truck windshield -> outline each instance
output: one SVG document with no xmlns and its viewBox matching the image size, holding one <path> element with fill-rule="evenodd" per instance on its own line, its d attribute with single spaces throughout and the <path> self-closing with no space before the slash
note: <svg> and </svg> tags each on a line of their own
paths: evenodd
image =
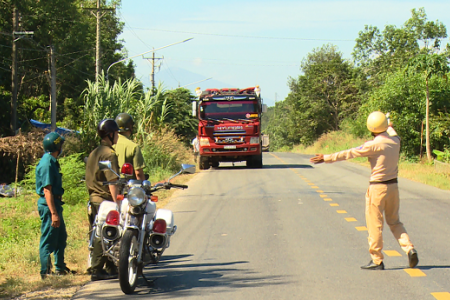
<svg viewBox="0 0 450 300">
<path fill-rule="evenodd" d="M 233 120 L 242 119 L 251 119 L 258 118 L 259 108 L 259 104 L 255 101 L 226 101 L 220 102 L 214 101 L 216 102 L 203 102 L 200 107 L 200 117 L 203 119 L 211 118 L 214 119 L 235 119 Z"/>
</svg>

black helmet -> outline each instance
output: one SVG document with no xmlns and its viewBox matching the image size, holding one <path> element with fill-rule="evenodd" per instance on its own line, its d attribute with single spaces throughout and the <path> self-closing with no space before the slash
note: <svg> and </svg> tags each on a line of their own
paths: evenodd
<svg viewBox="0 0 450 300">
<path fill-rule="evenodd" d="M 116 122 L 112 119 L 104 119 L 98 124 L 97 131 L 98 134 L 102 139 L 110 134 L 116 132 L 114 131 L 119 131 L 119 128 Z"/>
<path fill-rule="evenodd" d="M 60 135 L 56 132 L 49 132 L 44 138 L 43 143 L 44 151 L 47 152 L 52 153 L 56 151 L 60 151 L 65 140 L 65 138 Z"/>
<path fill-rule="evenodd" d="M 115 119 L 115 120 L 119 128 L 119 132 L 132 131 L 132 128 L 134 124 L 134 121 L 131 115 L 127 113 L 119 113 Z"/>
</svg>

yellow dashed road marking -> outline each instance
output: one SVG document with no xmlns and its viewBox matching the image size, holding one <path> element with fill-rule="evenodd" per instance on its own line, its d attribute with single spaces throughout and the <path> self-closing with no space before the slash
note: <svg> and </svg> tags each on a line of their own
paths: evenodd
<svg viewBox="0 0 450 300">
<path fill-rule="evenodd" d="M 367 231 L 368 230 L 366 226 L 359 226 L 354 228 L 356 228 L 356 230 L 361 231 Z"/>
<path fill-rule="evenodd" d="M 339 204 L 337 203 L 330 203 L 330 206 L 339 206 Z"/>
<path fill-rule="evenodd" d="M 350 217 L 351 218 L 346 218 L 344 219 L 348 222 L 354 222 L 358 221 L 354 218 Z"/>
<path fill-rule="evenodd" d="M 412 277 L 423 277 L 427 275 L 422 271 L 419 269 L 404 269 L 404 271 L 410 275 Z"/>
<path fill-rule="evenodd" d="M 321 190 L 316 190 L 316 192 L 321 193 L 325 192 Z"/>
<path fill-rule="evenodd" d="M 332 199 L 330 198 L 325 198 L 322 200 L 327 201 L 332 201 Z"/>
<path fill-rule="evenodd" d="M 450 300 L 450 293 L 446 292 L 435 292 L 433 293 L 430 294 L 436 299 L 441 300 Z"/>
<path fill-rule="evenodd" d="M 402 256 L 398 251 L 394 250 L 383 250 L 383 251 L 386 255 L 391 257 L 396 256 Z"/>
<path fill-rule="evenodd" d="M 311 188 L 316 189 L 320 188 L 317 186 L 311 186 Z"/>
<path fill-rule="evenodd" d="M 309 182 L 308 185 L 310 185 L 314 186 L 316 184 Z"/>
<path fill-rule="evenodd" d="M 327 195 L 323 194 L 321 194 L 320 197 L 324 198 L 329 197 Z"/>
<path fill-rule="evenodd" d="M 340 214 L 345 214 L 348 213 L 344 210 L 337 210 L 336 212 Z"/>
</svg>

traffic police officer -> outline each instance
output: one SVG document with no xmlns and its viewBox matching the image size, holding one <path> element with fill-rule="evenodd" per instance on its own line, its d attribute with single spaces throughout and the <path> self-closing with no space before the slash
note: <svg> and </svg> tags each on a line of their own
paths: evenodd
<svg viewBox="0 0 450 300">
<path fill-rule="evenodd" d="M 114 181 L 118 179 L 111 171 L 100 171 L 98 164 L 101 161 L 110 161 L 113 170 L 118 174 L 119 172 L 119 167 L 116 154 L 112 146 L 117 143 L 119 129 L 116 123 L 113 119 L 104 119 L 98 125 L 97 132 L 101 139 L 100 145 L 90 153 L 86 163 L 86 173 L 85 178 L 88 191 L 91 210 L 89 218 L 91 229 L 99 208 L 102 201 L 114 201 L 120 206 L 120 202 L 117 198 L 118 192 L 118 188 L 114 185 L 103 185 L 103 181 Z M 92 281 L 99 280 L 112 279 L 117 278 L 117 269 L 112 261 L 105 256 L 104 257 L 100 239 L 97 236 L 94 241 L 90 272 Z"/>
<path fill-rule="evenodd" d="M 40 197 L 38 200 L 38 210 L 41 221 L 41 234 L 39 250 L 41 268 L 40 273 L 43 280 L 47 275 L 52 274 L 52 266 L 50 254 L 53 253 L 55 260 L 55 275 L 65 275 L 72 272 L 66 267 L 64 255 L 66 246 L 67 237 L 67 233 L 63 216 L 62 197 L 64 190 L 62 186 L 62 176 L 59 163 L 57 159 L 61 153 L 63 144 L 66 139 L 55 132 L 51 132 L 44 137 L 43 146 L 45 153 L 39 162 L 35 170 L 36 180 L 36 192 Z"/>
<path fill-rule="evenodd" d="M 369 251 L 372 259 L 369 264 L 361 267 L 362 269 L 371 270 L 384 270 L 383 256 L 382 252 L 383 244 L 382 232 L 384 223 L 383 212 L 392 233 L 399 243 L 403 251 L 408 255 L 409 263 L 409 267 L 414 268 L 418 263 L 418 255 L 404 227 L 399 218 L 399 194 L 397 181 L 398 169 L 398 164 L 400 149 L 400 139 L 396 132 L 388 122 L 387 118 L 382 112 L 376 111 L 369 115 L 367 121 L 367 127 L 372 133 L 374 139 L 365 143 L 360 147 L 342 151 L 329 155 L 317 154 L 309 160 L 313 163 L 330 163 L 350 159 L 357 157 L 367 157 L 371 165 L 371 174 L 369 187 L 366 194 L 366 207 L 365 212 L 368 231 Z"/>
<path fill-rule="evenodd" d="M 130 139 L 130 137 L 133 131 L 134 121 L 131 115 L 127 113 L 121 113 L 117 115 L 115 120 L 119 128 L 119 138 L 116 145 L 113 146 L 116 152 L 118 158 L 119 166 L 121 166 L 125 163 L 131 163 L 135 171 L 134 178 L 140 180 L 144 180 L 146 179 L 143 171 L 145 164 L 143 156 L 140 147 Z"/>
</svg>

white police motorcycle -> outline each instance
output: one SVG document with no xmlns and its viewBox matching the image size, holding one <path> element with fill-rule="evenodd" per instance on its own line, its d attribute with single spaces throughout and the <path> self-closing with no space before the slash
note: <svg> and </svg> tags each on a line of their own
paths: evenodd
<svg viewBox="0 0 450 300">
<path fill-rule="evenodd" d="M 89 248 L 92 253 L 94 236 L 100 237 L 104 255 L 113 261 L 118 268 L 120 287 L 125 294 L 133 293 L 137 284 L 137 280 L 140 275 L 148 282 L 142 271 L 146 265 L 158 263 L 165 249 L 169 247 L 171 237 L 176 231 L 177 227 L 174 223 L 173 212 L 167 209 L 156 209 L 157 196 L 151 195 L 156 191 L 162 189 L 180 188 L 185 189 L 189 186 L 170 183 L 171 179 L 181 174 L 190 174 L 195 173 L 195 165 L 182 164 L 181 170 L 164 183 L 159 183 L 153 186 L 148 180 L 142 180 L 126 179 L 127 175 L 133 174 L 133 167 L 129 164 L 124 164 L 121 169 L 122 177 L 113 171 L 109 161 L 99 161 L 100 170 L 109 170 L 119 177 L 118 181 L 104 182 L 104 185 L 118 185 L 123 194 L 120 208 L 114 201 L 102 201 L 91 232 Z"/>
</svg>

